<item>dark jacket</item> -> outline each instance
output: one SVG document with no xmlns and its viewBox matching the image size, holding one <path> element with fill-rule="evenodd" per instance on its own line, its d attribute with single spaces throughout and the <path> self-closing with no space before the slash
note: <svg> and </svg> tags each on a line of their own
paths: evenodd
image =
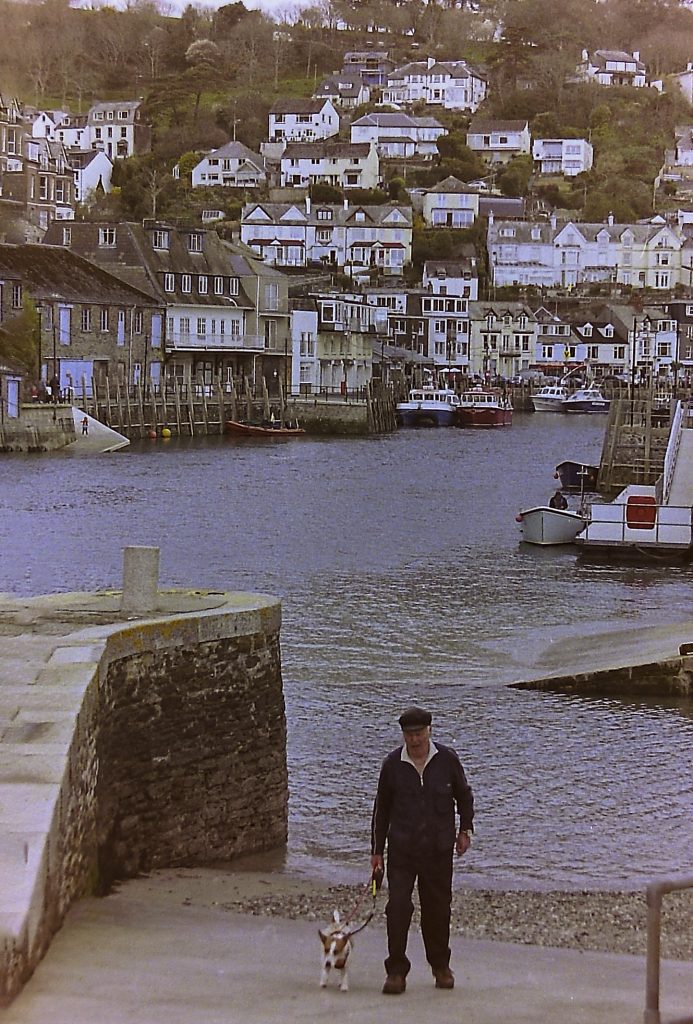
<svg viewBox="0 0 693 1024">
<path fill-rule="evenodd" d="M 456 840 L 455 807 L 460 817 L 460 829 L 471 829 L 473 821 L 473 795 L 458 757 L 453 749 L 436 742 L 437 752 L 425 768 L 422 779 L 412 763 L 401 760 L 402 747 L 397 748 L 386 757 L 382 765 L 373 812 L 371 853 L 382 855 L 387 841 L 389 856 L 452 850 Z"/>
</svg>

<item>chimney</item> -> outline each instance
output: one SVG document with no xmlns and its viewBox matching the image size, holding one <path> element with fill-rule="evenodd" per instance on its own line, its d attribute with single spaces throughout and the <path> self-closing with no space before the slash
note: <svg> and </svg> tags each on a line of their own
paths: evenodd
<svg viewBox="0 0 693 1024">
<path fill-rule="evenodd" d="M 348 210 L 349 206 L 349 202 L 348 198 L 345 197 L 343 201 L 343 208 L 345 211 Z"/>
<path fill-rule="evenodd" d="M 584 49 L 582 51 L 582 60 L 583 62 L 587 62 L 589 58 L 588 50 Z"/>
<path fill-rule="evenodd" d="M 693 70 L 693 62 L 690 62 L 690 60 L 687 64 L 686 70 L 689 71 Z"/>
<path fill-rule="evenodd" d="M 490 210 L 488 216 L 488 225 L 489 227 L 493 225 L 494 221 L 494 217 L 493 210 Z"/>
<path fill-rule="evenodd" d="M 635 50 L 634 52 L 633 50 L 633 57 L 635 61 L 639 61 L 640 59 L 640 52 L 639 50 Z"/>
<path fill-rule="evenodd" d="M 310 216 L 311 210 L 311 200 L 307 195 L 305 199 L 305 204 L 306 214 Z"/>
<path fill-rule="evenodd" d="M 613 226 L 614 224 L 614 216 L 612 212 L 610 212 L 608 216 L 608 218 L 607 222 L 609 226 Z"/>
<path fill-rule="evenodd" d="M 557 226 L 557 218 L 555 212 L 552 212 L 550 216 L 550 225 L 553 230 L 555 230 Z"/>
</svg>

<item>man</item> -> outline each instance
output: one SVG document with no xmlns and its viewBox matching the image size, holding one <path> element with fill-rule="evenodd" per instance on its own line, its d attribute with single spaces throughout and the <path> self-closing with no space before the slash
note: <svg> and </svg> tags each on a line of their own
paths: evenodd
<svg viewBox="0 0 693 1024">
<path fill-rule="evenodd" d="M 453 848 L 462 856 L 470 846 L 473 821 L 473 795 L 456 752 L 451 748 L 431 741 L 431 713 L 412 706 L 399 717 L 404 743 L 386 757 L 382 764 L 372 818 L 371 866 L 375 873 L 383 870 L 385 845 L 387 841 L 387 872 L 389 895 L 386 911 L 388 943 L 388 955 L 385 964 L 387 975 L 383 990 L 384 994 L 400 994 L 405 991 L 410 962 L 406 956 L 407 938 L 413 911 L 412 892 L 417 878 L 421 913 L 421 927 L 427 961 L 431 966 L 437 988 L 450 989 L 454 987 L 454 976 L 449 966 L 450 954 L 449 939 L 452 890 Z M 456 830 L 455 807 L 460 817 L 460 829 Z"/>
<path fill-rule="evenodd" d="M 553 509 L 565 510 L 569 507 L 566 499 L 560 490 L 555 491 L 549 502 L 549 507 Z"/>
</svg>

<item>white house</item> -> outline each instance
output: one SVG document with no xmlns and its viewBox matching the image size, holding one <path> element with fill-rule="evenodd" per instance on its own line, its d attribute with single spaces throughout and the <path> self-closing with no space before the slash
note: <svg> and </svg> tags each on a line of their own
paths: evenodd
<svg viewBox="0 0 693 1024">
<path fill-rule="evenodd" d="M 422 279 L 422 288 L 436 295 L 454 295 L 474 300 L 478 299 L 478 272 L 477 261 L 474 246 L 469 245 L 469 254 L 455 260 L 429 260 L 424 263 Z"/>
<path fill-rule="evenodd" d="M 664 223 L 618 224 L 610 216 L 607 223 L 593 224 L 568 222 L 559 224 L 553 215 L 548 222 L 496 221 L 491 215 L 488 222 L 487 247 L 492 281 L 495 286 L 524 285 L 568 288 L 585 283 L 610 282 L 641 288 L 669 290 L 679 283 L 684 283 L 685 274 L 682 270 L 682 253 L 685 237 L 681 228 Z"/>
<path fill-rule="evenodd" d="M 95 103 L 90 109 L 87 116 L 87 145 L 82 147 L 101 149 L 112 159 L 121 159 L 149 151 L 151 143 L 151 128 L 143 121 L 141 101 L 119 100 Z"/>
<path fill-rule="evenodd" d="M 330 99 L 288 98 L 277 100 L 269 112 L 269 141 L 274 142 L 309 142 L 330 137 L 338 133 L 340 121 L 339 115 Z"/>
<path fill-rule="evenodd" d="M 679 167 L 688 167 L 693 166 L 693 126 L 687 125 L 685 126 L 676 126 L 674 130 L 675 138 L 675 143 L 672 157 L 671 165 Z"/>
<path fill-rule="evenodd" d="M 530 154 L 530 134 L 527 120 L 493 120 L 478 118 L 472 121 L 467 132 L 467 146 L 478 154 L 489 164 L 506 163 L 517 156 Z"/>
<path fill-rule="evenodd" d="M 432 159 L 438 155 L 437 140 L 441 135 L 447 135 L 447 130 L 434 117 L 416 117 L 403 113 L 370 113 L 352 122 L 351 129 L 351 142 L 374 142 L 381 157 L 398 158 L 405 158 L 417 155 L 427 159 Z"/>
<path fill-rule="evenodd" d="M 539 172 L 546 175 L 559 174 L 566 176 L 574 176 L 587 171 L 591 169 L 593 162 L 593 147 L 586 139 L 534 139 L 532 145 L 532 157 Z"/>
<path fill-rule="evenodd" d="M 74 175 L 74 192 L 75 200 L 82 204 L 88 204 L 95 194 L 100 190 L 108 194 L 111 190 L 111 180 L 113 168 L 113 164 L 111 160 L 103 151 L 91 149 L 86 150 L 71 149 L 67 151 L 69 163 Z"/>
<path fill-rule="evenodd" d="M 74 114 L 66 111 L 62 118 L 55 128 L 54 137 L 68 148 L 84 150 L 92 148 L 90 129 L 87 122 L 88 114 Z"/>
<path fill-rule="evenodd" d="M 380 179 L 378 154 L 374 143 L 348 143 L 326 141 L 310 143 L 289 143 L 284 150 L 280 162 L 280 183 L 282 187 L 308 187 L 317 182 L 322 182 L 341 188 L 376 188 Z"/>
<path fill-rule="evenodd" d="M 388 76 L 387 85 L 383 91 L 383 103 L 399 106 L 420 101 L 452 110 L 468 110 L 474 112 L 485 98 L 487 88 L 486 79 L 463 60 L 440 62 L 429 56 L 426 60 L 411 62 L 391 72 Z"/>
<path fill-rule="evenodd" d="M 241 143 L 232 141 L 217 149 L 207 153 L 192 170 L 192 188 L 207 186 L 244 187 L 256 187 L 266 182 L 266 176 L 263 158 Z"/>
<path fill-rule="evenodd" d="M 466 228 L 473 224 L 479 212 L 479 193 L 453 176 L 449 176 L 426 191 L 423 198 L 423 217 L 426 224 L 433 227 Z"/>
<path fill-rule="evenodd" d="M 350 205 L 348 199 L 342 204 L 313 203 L 307 198 L 299 203 L 251 203 L 244 206 L 241 222 L 241 241 L 252 248 L 268 263 L 275 266 L 332 266 L 343 268 L 354 277 L 374 269 L 388 275 L 400 275 L 411 259 L 412 231 L 412 208 L 391 205 L 373 206 Z"/>
<path fill-rule="evenodd" d="M 646 78 L 646 68 L 644 63 L 640 61 L 639 51 L 628 52 L 602 49 L 595 50 L 591 55 L 583 48 L 581 62 L 578 68 L 578 74 L 582 79 L 606 86 L 622 86 L 645 87 L 647 83 Z"/>
<path fill-rule="evenodd" d="M 336 108 L 352 109 L 370 101 L 370 86 L 364 82 L 359 74 L 355 73 L 344 72 L 327 77 L 313 93 L 313 98 L 319 100 L 329 99 Z"/>
</svg>

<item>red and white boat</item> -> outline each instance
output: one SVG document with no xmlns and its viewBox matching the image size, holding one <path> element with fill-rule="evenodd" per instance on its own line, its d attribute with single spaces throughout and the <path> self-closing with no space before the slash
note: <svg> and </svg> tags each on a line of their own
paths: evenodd
<svg viewBox="0 0 693 1024">
<path fill-rule="evenodd" d="M 456 425 L 463 427 L 476 427 L 487 428 L 511 426 L 513 411 L 509 396 L 501 391 L 486 389 L 479 387 L 462 393 L 460 397 L 460 403 L 456 411 Z"/>
</svg>

